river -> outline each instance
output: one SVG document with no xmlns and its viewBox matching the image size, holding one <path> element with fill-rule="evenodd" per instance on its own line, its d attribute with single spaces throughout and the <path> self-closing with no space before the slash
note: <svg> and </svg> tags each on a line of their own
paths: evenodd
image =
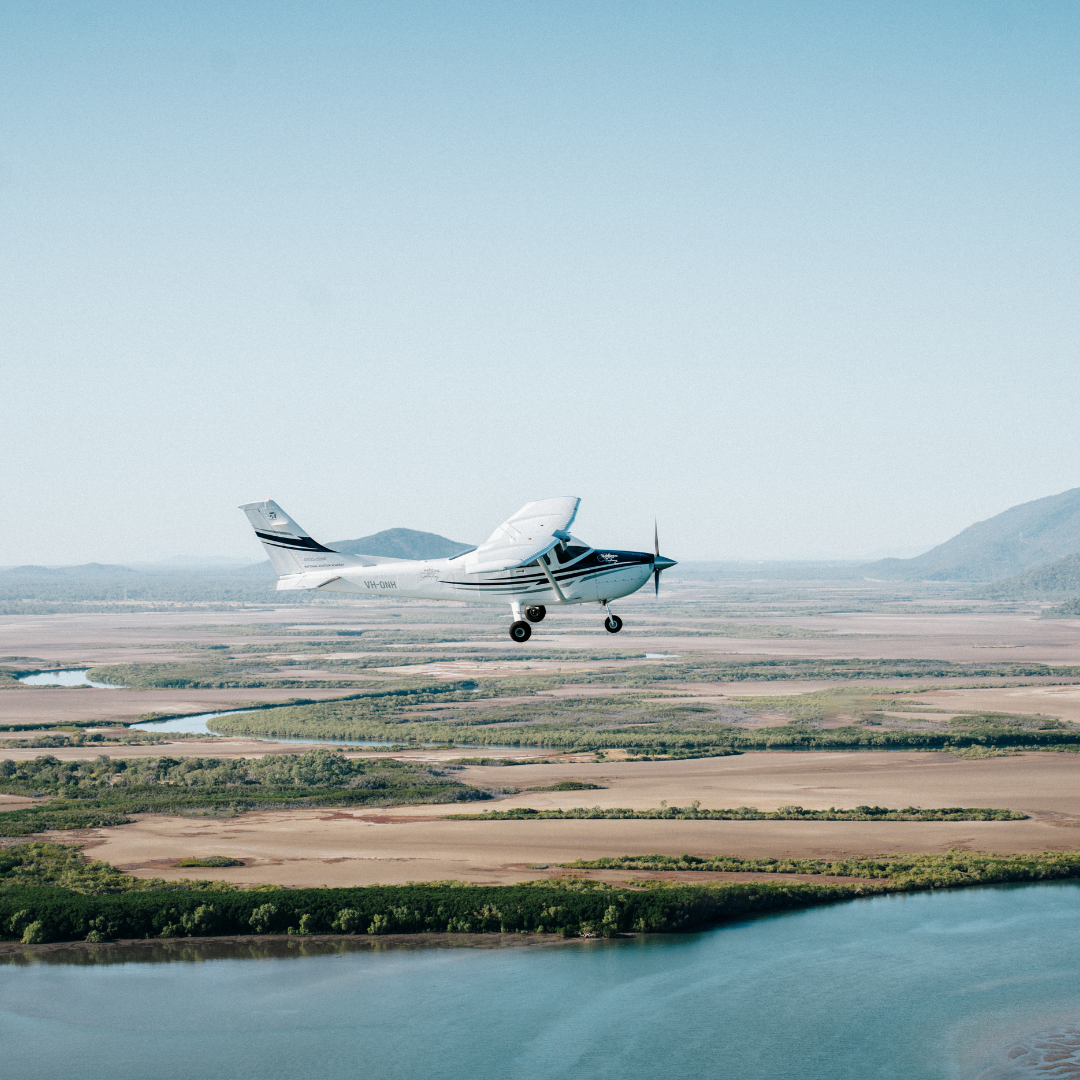
<svg viewBox="0 0 1080 1080">
<path fill-rule="evenodd" d="M 169 732 L 199 734 L 220 737 L 234 737 L 229 734 L 213 730 L 210 723 L 218 717 L 259 710 L 235 709 L 180 717 L 170 720 L 151 721 L 127 725 L 131 729 L 163 733 Z M 123 686 L 92 681 L 87 677 L 89 669 L 69 669 L 57 671 L 44 672 L 22 677 L 18 681 L 27 685 L 76 687 L 81 686 L 112 690 L 125 689 Z M 245 735 L 242 737 L 260 741 L 314 745 L 348 746 L 373 748 L 395 745 L 387 741 L 335 739 L 308 737 Z M 515 746 L 459 744 L 461 748 L 487 750 L 521 749 Z"/>
<path fill-rule="evenodd" d="M 32 686 L 58 686 L 71 687 L 87 685 L 96 688 L 113 690 L 123 688 L 116 685 L 99 682 L 91 680 L 87 677 L 89 669 L 68 669 L 54 671 L 42 672 L 22 677 L 18 681 L 24 684 Z"/>
<path fill-rule="evenodd" d="M 227 1080 L 356 1080 L 872 1080 L 1007 1080 L 1080 1073 L 1080 956 L 1080 886 L 1068 883 L 984 888 L 866 899 L 824 908 L 742 921 L 703 933 L 502 949 L 398 949 L 270 959 L 217 958 L 167 963 L 16 961 L 0 967 L 0 1035 L 6 1074 L 24 1080 L 172 1080 L 190 1077 Z"/>
</svg>

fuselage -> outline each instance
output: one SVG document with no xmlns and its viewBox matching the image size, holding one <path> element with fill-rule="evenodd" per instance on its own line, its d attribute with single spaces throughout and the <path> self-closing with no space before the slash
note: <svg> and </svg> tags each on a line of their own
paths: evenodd
<svg viewBox="0 0 1080 1080">
<path fill-rule="evenodd" d="M 511 569 L 478 573 L 470 571 L 469 552 L 445 560 L 384 562 L 371 566 L 335 565 L 332 553 L 313 560 L 307 572 L 317 571 L 331 579 L 315 587 L 322 591 L 390 595 L 433 600 L 452 600 L 467 603 L 501 605 L 512 603 L 547 606 L 604 602 L 623 597 L 640 589 L 652 577 L 655 558 L 649 553 L 590 548 L 573 539 L 542 557 L 558 592 L 538 562 Z"/>
</svg>

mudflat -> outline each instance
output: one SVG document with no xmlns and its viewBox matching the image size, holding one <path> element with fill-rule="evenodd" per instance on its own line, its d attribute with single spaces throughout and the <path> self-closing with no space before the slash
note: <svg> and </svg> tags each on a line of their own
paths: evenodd
<svg viewBox="0 0 1080 1080">
<path fill-rule="evenodd" d="M 561 873 L 558 863 L 624 854 L 729 854 L 744 857 L 822 857 L 947 851 L 951 848 L 1003 853 L 1078 849 L 1080 839 L 1080 755 L 1044 753 L 965 761 L 943 753 L 747 753 L 739 757 L 668 762 L 476 768 L 478 772 L 528 774 L 517 779 L 543 782 L 560 777 L 605 784 L 603 791 L 522 793 L 490 804 L 495 807 L 658 806 L 661 798 L 684 805 L 696 797 L 706 807 L 754 805 L 763 810 L 794 803 L 809 808 L 871 804 L 895 806 L 1002 806 L 1030 813 L 1030 820 L 1011 822 L 852 822 L 640 820 L 450 821 L 446 813 L 483 811 L 484 803 L 364 809 L 259 810 L 227 819 L 141 815 L 130 825 L 78 833 L 87 853 L 145 877 L 222 879 L 241 884 L 275 883 L 285 886 L 389 884 L 448 878 L 493 883 L 533 880 Z M 179 870 L 170 864 L 179 858 L 222 854 L 246 862 L 241 868 Z"/>
<path fill-rule="evenodd" d="M 912 603 L 910 613 L 842 612 L 800 614 L 796 608 L 781 618 L 767 610 L 755 611 L 752 603 L 741 606 L 738 620 L 714 610 L 744 589 L 740 583 L 699 585 L 671 582 L 666 606 L 639 595 L 620 603 L 627 625 L 615 641 L 603 631 L 600 615 L 589 606 L 560 611 L 534 629 L 532 647 L 571 650 L 612 649 L 671 654 L 686 650 L 716 656 L 767 656 L 789 658 L 918 658 L 965 662 L 1027 662 L 1080 665 L 1080 633 L 1076 620 L 1043 620 L 1036 611 L 927 611 Z M 517 659 L 523 650 L 506 636 L 508 621 L 492 608 L 480 628 L 467 608 L 414 602 L 230 611 L 185 610 L 56 614 L 52 615 L 0 615 L 0 653 L 37 658 L 47 663 L 73 666 L 194 659 L 185 647 L 213 640 L 235 644 L 302 642 L 289 634 L 322 626 L 333 632 L 344 625 L 369 630 L 453 630 L 453 611 L 460 610 L 470 649 L 481 649 L 492 661 L 512 652 L 514 665 L 541 670 L 548 662 Z M 363 652 L 362 637 L 343 639 L 337 653 Z M 428 649 L 453 650 L 465 641 L 431 642 Z M 794 628 L 800 636 L 761 636 L 759 629 L 784 632 Z"/>
<path fill-rule="evenodd" d="M 931 823 L 609 820 L 458 822 L 426 817 L 413 807 L 413 816 L 332 810 L 256 811 L 227 820 L 145 815 L 126 827 L 86 831 L 78 836 L 87 855 L 105 860 L 140 877 L 221 879 L 240 884 L 272 883 L 290 887 L 345 886 L 451 879 L 498 884 L 539 879 L 561 873 L 558 863 L 617 855 L 650 854 L 736 855 L 743 857 L 832 857 L 910 852 L 942 853 L 954 848 L 1001 853 L 1075 849 L 1076 831 L 1047 821 Z M 244 860 L 242 868 L 180 870 L 169 865 L 180 858 L 215 854 Z"/>
</svg>

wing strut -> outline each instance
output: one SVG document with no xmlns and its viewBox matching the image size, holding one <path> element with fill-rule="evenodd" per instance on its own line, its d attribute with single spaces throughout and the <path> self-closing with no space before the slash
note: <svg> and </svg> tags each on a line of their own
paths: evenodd
<svg viewBox="0 0 1080 1080">
<path fill-rule="evenodd" d="M 561 603 L 567 603 L 566 599 L 558 584 L 551 573 L 545 556 L 541 555 L 537 562 L 543 572 L 557 595 Z"/>
</svg>

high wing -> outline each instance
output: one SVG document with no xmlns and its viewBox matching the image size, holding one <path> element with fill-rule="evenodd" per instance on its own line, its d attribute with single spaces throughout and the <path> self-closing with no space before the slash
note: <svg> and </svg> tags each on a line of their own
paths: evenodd
<svg viewBox="0 0 1080 1080">
<path fill-rule="evenodd" d="M 463 567 L 468 573 L 484 573 L 505 570 L 529 564 L 556 547 L 560 542 L 569 538 L 569 529 L 576 515 L 580 501 L 578 497 L 561 497 L 528 503 L 499 526 L 487 541 L 472 553 Z"/>
</svg>

